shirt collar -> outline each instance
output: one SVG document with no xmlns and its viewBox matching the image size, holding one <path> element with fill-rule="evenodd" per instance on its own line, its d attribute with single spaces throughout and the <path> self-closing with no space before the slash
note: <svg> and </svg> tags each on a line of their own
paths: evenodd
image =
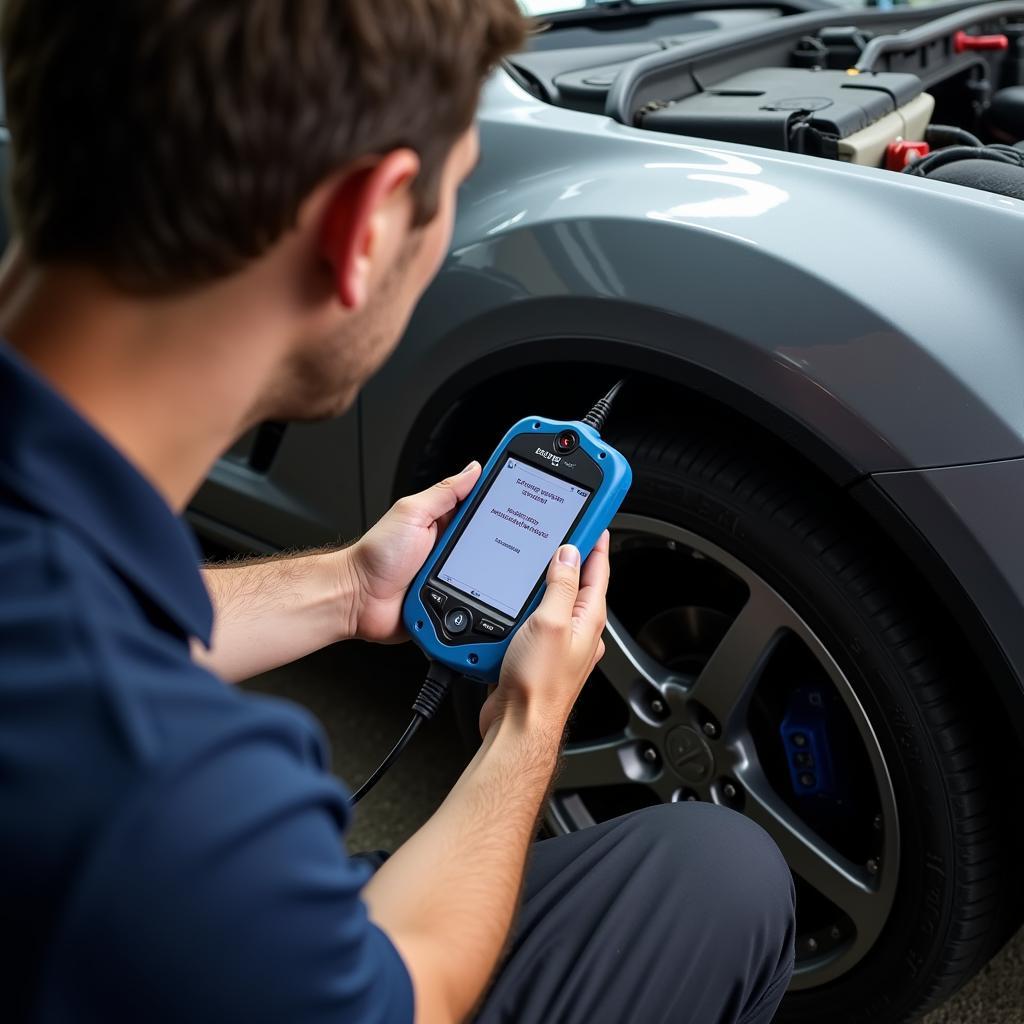
<svg viewBox="0 0 1024 1024">
<path fill-rule="evenodd" d="M 150 599 L 187 634 L 209 644 L 214 613 L 198 567 L 201 553 L 190 531 L 143 475 L 4 343 L 0 342 L 0 391 L 2 406 L 0 437 L 0 483 L 24 501 L 61 523 L 99 551 L 104 559 Z"/>
</svg>

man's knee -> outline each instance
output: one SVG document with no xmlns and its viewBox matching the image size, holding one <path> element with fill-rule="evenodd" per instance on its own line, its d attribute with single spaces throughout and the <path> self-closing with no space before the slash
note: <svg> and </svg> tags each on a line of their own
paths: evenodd
<svg viewBox="0 0 1024 1024">
<path fill-rule="evenodd" d="M 794 919 L 794 900 L 792 876 L 774 841 L 755 823 L 733 811 L 707 803 L 679 803 L 654 807 L 630 816 L 638 845 L 646 849 L 647 868 L 659 872 L 662 898 L 676 903 L 681 913 L 699 916 L 722 941 L 733 941 L 747 935 L 762 946 L 767 957 L 773 949 L 782 960 L 791 955 Z"/>
<path fill-rule="evenodd" d="M 519 986 L 526 985 L 538 1006 L 537 1019 L 564 1019 L 550 1001 L 569 991 L 588 993 L 566 1020 L 686 1019 L 717 1024 L 766 1024 L 771 1018 L 790 978 L 793 952 L 793 899 L 791 875 L 775 844 L 758 826 L 736 813 L 709 804 L 681 803 L 646 809 L 540 845 L 512 957 L 495 986 L 487 1020 L 511 1019 L 509 1006 L 523 1007 Z"/>
</svg>

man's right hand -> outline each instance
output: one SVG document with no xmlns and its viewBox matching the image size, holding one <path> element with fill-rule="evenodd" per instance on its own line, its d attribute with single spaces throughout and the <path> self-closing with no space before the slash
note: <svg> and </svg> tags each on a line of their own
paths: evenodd
<svg viewBox="0 0 1024 1024">
<path fill-rule="evenodd" d="M 608 533 L 603 534 L 580 574 L 577 549 L 561 547 L 550 564 L 544 598 L 510 643 L 497 687 L 481 712 L 482 746 L 439 809 L 376 873 L 362 892 L 373 920 L 387 933 L 405 962 L 414 983 L 417 1024 L 450 1024 L 465 1019 L 479 1000 L 504 948 L 521 888 L 527 853 L 556 763 L 566 720 L 583 684 L 601 655 L 608 576 Z"/>
<path fill-rule="evenodd" d="M 480 713 L 480 733 L 484 737 L 495 722 L 513 715 L 529 728 L 557 730 L 559 737 L 582 686 L 605 651 L 601 637 L 606 621 L 606 593 L 609 576 L 609 533 L 605 530 L 580 573 L 580 552 L 570 544 L 559 547 L 548 568 L 545 593 L 540 603 L 514 637 L 503 660 L 499 684 L 486 701 Z"/>
</svg>

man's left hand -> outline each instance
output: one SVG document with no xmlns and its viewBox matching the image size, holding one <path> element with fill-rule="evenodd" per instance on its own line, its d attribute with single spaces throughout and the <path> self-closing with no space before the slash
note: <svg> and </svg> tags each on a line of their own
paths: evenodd
<svg viewBox="0 0 1024 1024">
<path fill-rule="evenodd" d="M 408 587 L 432 551 L 437 539 L 449 523 L 459 503 L 467 496 L 479 477 L 482 467 L 475 460 L 461 472 L 417 494 L 402 498 L 356 543 L 340 552 L 342 572 L 350 575 L 354 592 L 353 622 L 355 635 L 362 639 L 384 643 L 396 643 L 408 638 L 401 620 L 401 609 Z"/>
</svg>

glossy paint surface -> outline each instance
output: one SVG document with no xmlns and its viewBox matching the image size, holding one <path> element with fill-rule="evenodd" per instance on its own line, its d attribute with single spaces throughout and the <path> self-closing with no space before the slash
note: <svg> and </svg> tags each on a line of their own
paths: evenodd
<svg viewBox="0 0 1024 1024">
<path fill-rule="evenodd" d="M 662 353 L 733 382 L 782 410 L 832 447 L 860 473 L 956 464 L 1024 455 L 1024 342 L 1024 297 L 1018 270 L 1024 227 L 1024 202 L 965 188 L 791 154 L 680 139 L 623 126 L 603 117 L 555 108 L 534 99 L 502 72 L 488 84 L 480 116 L 484 161 L 464 189 L 452 252 L 436 283 L 424 299 L 398 354 L 368 390 L 363 412 L 375 435 L 400 443 L 430 394 L 463 364 L 526 339 L 594 336 Z M 654 314 L 661 324 L 655 335 L 642 324 Z"/>
</svg>

